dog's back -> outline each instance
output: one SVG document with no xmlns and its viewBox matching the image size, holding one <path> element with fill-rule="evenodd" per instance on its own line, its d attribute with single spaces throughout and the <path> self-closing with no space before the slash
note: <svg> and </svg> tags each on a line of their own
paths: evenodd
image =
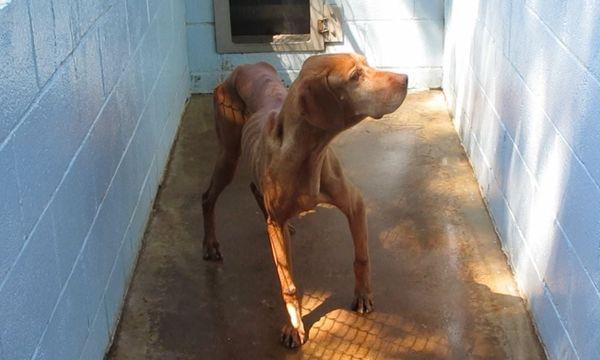
<svg viewBox="0 0 600 360">
<path fill-rule="evenodd" d="M 215 126 L 218 137 L 226 152 L 236 157 L 240 154 L 242 133 L 244 126 L 250 118 L 256 121 L 267 120 L 259 116 L 251 116 L 258 112 L 266 113 L 280 110 L 287 93 L 286 89 L 273 66 L 265 62 L 260 62 L 255 64 L 240 65 L 219 85 L 214 89 L 213 101 L 215 112 Z M 255 124 L 252 133 L 258 134 L 262 124 Z"/>
<path fill-rule="evenodd" d="M 264 62 L 242 65 L 238 66 L 230 76 L 225 80 L 224 84 L 237 93 L 246 106 L 246 111 L 250 114 L 266 109 L 279 109 L 288 93 L 282 82 L 275 69 L 271 64 Z"/>
</svg>

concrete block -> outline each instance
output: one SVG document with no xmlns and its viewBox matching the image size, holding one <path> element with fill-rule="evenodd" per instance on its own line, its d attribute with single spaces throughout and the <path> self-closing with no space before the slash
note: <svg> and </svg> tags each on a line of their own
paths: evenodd
<svg viewBox="0 0 600 360">
<path fill-rule="evenodd" d="M 95 184 L 94 195 L 97 203 L 100 204 L 105 196 L 109 184 L 113 176 L 125 145 L 120 134 L 120 118 L 117 105 L 116 96 L 110 96 L 92 130 L 87 145 L 90 157 L 90 161 L 92 165 L 95 176 Z"/>
<path fill-rule="evenodd" d="M 515 25 L 521 27 L 513 30 L 529 34 L 512 41 L 511 54 L 517 68 L 534 95 L 540 99 L 547 115 L 581 160 L 585 163 L 594 163 L 600 160 L 600 155 L 594 150 L 594 145 L 600 137 L 600 125 L 596 120 L 600 114 L 600 110 L 596 105 L 600 99 L 600 84 L 592 78 L 589 72 L 577 62 L 575 58 L 562 47 L 557 38 L 545 28 L 527 7 L 514 11 Z M 600 181 L 600 170 L 590 166 L 590 171 L 596 182 Z M 537 47 L 530 47 L 529 43 L 537 43 Z"/>
<path fill-rule="evenodd" d="M 498 49 L 506 53 L 508 50 L 510 34 L 511 8 L 512 0 L 492 0 L 490 1 L 479 1 L 478 13 L 477 17 L 494 40 L 494 42 L 498 44 Z"/>
<path fill-rule="evenodd" d="M 144 107 L 144 93 L 142 73 L 138 63 L 134 62 L 130 62 L 115 90 L 118 113 L 121 120 L 119 123 L 119 134 L 124 145 L 129 142 Z"/>
<path fill-rule="evenodd" d="M 105 294 L 104 295 L 103 304 L 109 324 L 117 324 L 118 317 L 120 314 L 129 279 L 128 263 L 129 265 L 133 259 L 127 258 L 124 257 L 125 253 L 123 250 L 124 245 L 120 250 L 115 261 Z"/>
<path fill-rule="evenodd" d="M 506 197 L 520 229 L 527 229 L 527 221 L 529 213 L 529 207 L 531 198 L 534 192 L 534 180 L 528 170 L 519 153 L 514 151 L 507 157 L 508 165 L 508 171 L 504 173 L 506 178 L 505 185 L 502 189 Z"/>
<path fill-rule="evenodd" d="M 593 359 L 600 357 L 600 346 L 596 340 L 598 334 L 597 330 L 600 326 L 600 297 L 596 289 L 585 275 L 586 270 L 581 265 L 575 252 L 582 252 L 569 246 L 568 241 L 557 227 L 553 226 L 554 236 L 546 244 L 552 247 L 551 255 L 545 259 L 546 279 L 557 310 L 565 326 L 581 359 Z"/>
<path fill-rule="evenodd" d="M 278 70 L 300 70 L 304 61 L 313 54 L 307 53 L 250 53 L 246 54 L 223 54 L 219 56 L 219 61 L 218 68 L 222 71 L 233 71 L 238 65 L 256 63 L 261 61 L 265 61 L 269 63 Z"/>
<path fill-rule="evenodd" d="M 52 224 L 50 214 L 46 213 L 39 223 L 5 283 L 0 290 L 0 336 L 2 340 L 3 356 L 8 359 L 24 359 L 32 356 L 49 319 L 58 298 L 60 291 L 58 267 L 53 247 L 54 242 Z"/>
<path fill-rule="evenodd" d="M 156 16 L 159 11 L 161 2 L 162 3 L 166 1 L 156 0 L 145 0 L 147 1 L 148 11 L 150 21 L 151 23 Z M 159 16 L 161 15 L 163 14 L 159 14 Z"/>
<path fill-rule="evenodd" d="M 7 274 L 17 257 L 25 241 L 25 236 L 22 225 L 22 211 L 19 198 L 19 190 L 12 146 L 10 141 L 4 148 L 0 149 L 0 165 L 3 175 L 0 179 L 0 211 L 0 243 L 0 284 L 2 284 Z"/>
<path fill-rule="evenodd" d="M 172 10 L 173 14 L 172 15 L 173 21 L 175 28 L 181 33 L 185 33 L 185 29 L 187 20 L 186 16 L 188 16 L 189 11 L 191 15 L 191 10 L 187 6 L 189 1 L 185 0 L 172 0 Z M 212 3 L 209 4 L 212 6 Z"/>
<path fill-rule="evenodd" d="M 575 351 L 568 335 L 559 319 L 559 316 L 553 303 L 553 299 L 547 288 L 544 288 L 544 293 L 529 297 L 528 302 L 530 311 L 531 311 L 545 349 L 551 359 L 568 359 L 573 360 L 580 358 Z"/>
<path fill-rule="evenodd" d="M 600 79 L 600 27 L 598 27 L 598 21 L 597 14 L 600 13 L 600 3 L 592 1 L 578 0 L 566 2 L 558 0 L 545 1 L 539 0 L 527 0 L 524 5 L 531 8 L 544 23 L 560 40 L 569 51 L 573 53 L 584 66 L 589 69 L 596 79 Z"/>
<path fill-rule="evenodd" d="M 124 251 L 137 255 L 141 245 L 142 236 L 151 211 L 151 207 L 154 197 L 154 189 L 151 189 L 148 179 L 151 173 L 152 173 L 150 167 L 144 173 L 140 172 L 142 176 L 142 183 L 135 210 L 126 233 L 123 241 Z"/>
<path fill-rule="evenodd" d="M 86 284 L 81 273 L 74 273 L 67 284 L 64 292 L 58 302 L 52 318 L 49 323 L 47 329 L 33 358 L 36 359 L 77 359 L 83 349 L 88 333 L 88 319 L 85 311 L 86 289 Z"/>
<path fill-rule="evenodd" d="M 343 19 L 349 21 L 382 20 L 390 20 L 409 19 L 413 18 L 415 11 L 414 1 L 410 0 L 400 0 L 391 2 L 383 0 L 376 0 L 372 1 L 364 0 L 339 0 L 335 2 L 343 7 Z M 419 0 L 422 1 L 431 1 L 429 0 Z"/>
<path fill-rule="evenodd" d="M 470 65 L 475 76 L 482 87 L 486 92 L 493 89 L 493 80 L 496 72 L 489 70 L 494 68 L 499 60 L 497 55 L 498 49 L 498 45 L 486 30 L 482 22 L 476 22 L 476 23 L 473 33 L 472 44 L 472 48 L 478 50 L 470 52 Z"/>
<path fill-rule="evenodd" d="M 134 0 L 126 0 L 127 21 L 128 25 L 129 36 L 130 54 L 133 54 L 140 44 L 143 36 L 147 30 L 149 22 L 148 21 L 148 9 L 146 1 Z"/>
<path fill-rule="evenodd" d="M 119 246 L 133 213 L 141 185 L 140 179 L 143 175 L 133 174 L 132 163 L 133 158 L 132 151 L 127 151 L 123 160 L 127 160 L 127 162 L 123 161 L 118 168 L 104 203 L 103 208 L 110 213 L 112 218 L 110 222 L 114 228 L 115 237 L 111 240 L 118 243 Z M 129 164 L 129 168 L 124 167 Z"/>
<path fill-rule="evenodd" d="M 190 72 L 191 93 L 212 93 L 215 87 L 223 80 L 223 76 L 221 74 L 214 72 Z"/>
<path fill-rule="evenodd" d="M 73 47 L 70 14 L 71 5 L 69 1 L 65 0 L 34 0 L 30 2 L 30 10 L 36 58 L 37 71 L 41 85 L 43 86 L 61 63 L 71 51 Z"/>
<path fill-rule="evenodd" d="M 72 21 L 73 25 L 72 29 L 74 42 L 78 43 L 93 25 L 110 7 L 115 0 L 107 1 L 85 0 L 76 0 L 71 2 Z"/>
<path fill-rule="evenodd" d="M 121 196 L 125 196 L 124 200 L 127 200 L 127 207 L 130 216 L 133 216 L 134 207 L 138 201 L 139 193 L 141 190 L 142 185 L 148 169 L 143 167 L 144 164 L 138 163 L 137 153 L 136 153 L 133 142 L 134 138 L 124 155 L 122 165 L 115 181 L 126 185 L 121 187 L 120 191 L 129 192 L 129 194 L 124 194 Z"/>
<path fill-rule="evenodd" d="M 167 110 L 161 108 L 159 101 L 159 95 L 160 91 L 156 88 L 149 102 L 147 110 L 148 110 L 146 118 L 142 118 L 142 121 L 147 122 L 145 125 L 149 126 L 148 133 L 149 131 L 149 136 L 146 141 L 147 141 L 147 145 L 154 149 L 158 146 L 166 118 L 163 117 L 167 115 Z M 154 153 L 152 152 L 149 154 L 153 157 Z"/>
<path fill-rule="evenodd" d="M 185 21 L 190 24 L 195 24 L 214 21 L 213 1 L 209 0 L 185 0 Z"/>
<path fill-rule="evenodd" d="M 24 227 L 26 231 L 30 230 L 47 204 L 60 181 L 73 155 L 85 133 L 85 129 L 78 128 L 77 111 L 72 100 L 75 97 L 71 86 L 75 79 L 73 62 L 67 62 L 59 71 L 37 105 L 28 114 L 14 134 L 14 149 L 20 185 L 24 218 Z"/>
<path fill-rule="evenodd" d="M 365 55 L 366 53 L 365 30 L 365 24 L 362 22 L 342 22 L 342 29 L 344 33 L 344 42 L 339 44 L 336 43 L 328 44 L 325 49 L 327 53 L 336 53 L 353 52 Z"/>
<path fill-rule="evenodd" d="M 75 65 L 76 80 L 73 86 L 76 88 L 74 100 L 78 111 L 79 120 L 84 128 L 89 128 L 98 115 L 105 100 L 102 76 L 102 72 L 98 36 L 97 32 L 90 32 L 80 43 L 73 53 L 73 57 Z"/>
<path fill-rule="evenodd" d="M 87 286 L 86 298 L 84 311 L 87 315 L 88 320 L 91 321 L 96 311 L 101 304 L 111 271 L 119 249 L 123 234 L 120 234 L 120 221 L 114 213 L 116 208 L 109 206 L 101 209 L 93 226 L 80 256 L 79 263 L 73 271 L 82 272 Z"/>
<path fill-rule="evenodd" d="M 494 174 L 503 166 L 503 157 L 505 153 L 513 151 L 514 144 L 510 141 L 506 135 L 506 131 L 503 125 L 492 109 L 487 101 L 482 101 L 482 108 L 479 113 L 474 115 L 474 123 L 478 125 L 472 127 L 472 133 L 477 136 L 478 141 L 478 145 L 486 160 L 486 170 L 490 172 L 491 177 L 495 178 Z M 501 181 L 497 184 L 503 184 Z"/>
<path fill-rule="evenodd" d="M 158 50 L 158 35 L 156 26 L 153 25 L 149 27 L 141 46 L 139 61 L 142 71 L 142 75 L 144 87 L 144 98 L 148 99 L 160 70 L 160 67 L 165 54 L 160 54 Z"/>
<path fill-rule="evenodd" d="M 155 26 L 157 27 L 158 37 L 159 53 L 164 55 L 166 57 L 169 53 L 173 45 L 174 41 L 174 31 L 172 15 L 172 10 L 171 1 L 164 1 L 166 2 L 161 2 L 159 10 L 160 16 L 157 17 Z"/>
<path fill-rule="evenodd" d="M 375 23 L 367 23 L 365 27 L 366 55 L 372 65 L 380 67 L 425 67 L 438 66 L 442 63 L 443 35 L 443 21 L 422 20 L 424 21 L 382 21 Z"/>
<path fill-rule="evenodd" d="M 203 72 L 220 70 L 220 57 L 216 52 L 216 48 L 214 30 L 214 25 L 210 24 L 195 24 L 187 26 L 188 55 L 190 70 L 193 72 Z"/>
<path fill-rule="evenodd" d="M 89 333 L 80 357 L 82 359 L 99 359 L 104 357 L 109 339 L 109 326 L 103 308 L 96 315 L 89 328 Z"/>
<path fill-rule="evenodd" d="M 499 236 L 501 241 L 507 238 L 511 224 L 511 219 L 508 206 L 506 199 L 501 191 L 498 183 L 495 177 L 496 173 L 494 173 L 494 181 L 490 183 L 490 185 L 487 191 L 483 193 L 485 197 L 490 214 L 496 230 Z M 502 244 L 504 249 L 504 244 Z"/>
<path fill-rule="evenodd" d="M 169 79 L 166 72 L 162 71 L 157 81 L 163 86 L 157 86 L 153 93 L 150 101 L 155 113 L 153 124 L 153 131 L 156 135 L 157 145 L 159 145 L 159 141 L 161 137 L 166 124 L 169 120 L 169 116 L 174 110 L 174 104 L 169 103 L 170 93 L 172 91 L 168 85 Z"/>
<path fill-rule="evenodd" d="M 94 177 L 89 175 L 93 173 L 92 164 L 86 156 L 78 156 L 69 170 L 54 199 L 51 206 L 56 237 L 56 248 L 61 278 L 61 285 L 65 283 L 71 271 L 95 216 L 98 205 L 91 189 L 95 188 Z"/>
<path fill-rule="evenodd" d="M 518 131 L 521 121 L 526 121 L 527 118 L 525 113 L 529 108 L 529 104 L 534 103 L 531 98 L 531 94 L 526 87 L 527 86 L 506 57 L 501 57 L 497 66 L 498 72 L 503 74 L 503 76 L 498 76 L 497 80 L 486 87 L 486 92 L 491 93 L 490 100 L 491 104 L 499 115 L 509 135 L 512 139 L 516 139 L 518 135 Z"/>
<path fill-rule="evenodd" d="M 568 166 L 556 171 L 563 180 L 558 184 L 562 185 L 561 197 L 558 201 L 560 206 L 557 210 L 557 218 L 567 236 L 585 268 L 586 272 L 595 284 L 596 287 L 600 287 L 600 265 L 599 261 L 600 251 L 597 240 L 600 236 L 600 222 L 597 215 L 600 208 L 600 189 L 588 178 L 582 165 L 571 158 L 567 158 L 564 163 Z M 586 276 L 583 272 L 580 276 Z"/>
<path fill-rule="evenodd" d="M 125 3 L 122 1 L 118 1 L 103 18 L 103 22 L 99 26 L 98 32 L 102 65 L 102 71 L 105 94 L 109 94 L 119 78 L 129 59 L 129 48 L 127 28 Z"/>
<path fill-rule="evenodd" d="M 0 144 L 4 141 L 10 132 L 17 124 L 23 114 L 35 97 L 38 91 L 37 77 L 33 50 L 33 42 L 32 35 L 27 24 L 29 24 L 29 18 L 26 1 L 13 1 L 0 10 L 0 88 L 4 89 L 0 93 Z"/>
<path fill-rule="evenodd" d="M 152 118 L 154 115 L 149 106 L 143 113 L 141 119 L 130 146 L 133 152 L 135 162 L 139 167 L 137 168 L 140 174 L 145 174 L 151 163 L 153 155 L 153 144 L 157 141 L 154 137 L 155 135 L 152 130 L 152 126 L 153 122 Z"/>
</svg>

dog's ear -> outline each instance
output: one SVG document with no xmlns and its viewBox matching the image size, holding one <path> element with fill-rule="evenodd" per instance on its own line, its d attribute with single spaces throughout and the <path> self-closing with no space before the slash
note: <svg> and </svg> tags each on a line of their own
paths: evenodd
<svg viewBox="0 0 600 360">
<path fill-rule="evenodd" d="M 327 74 L 317 74 L 301 80 L 298 86 L 298 100 L 302 114 L 311 125 L 326 130 L 340 130 L 345 128 L 345 115 L 342 100 L 338 98 L 329 83 Z"/>
</svg>

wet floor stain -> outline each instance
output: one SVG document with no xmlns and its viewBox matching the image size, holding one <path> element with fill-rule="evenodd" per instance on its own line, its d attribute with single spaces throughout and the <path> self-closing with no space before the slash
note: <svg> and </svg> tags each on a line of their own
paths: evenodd
<svg viewBox="0 0 600 360">
<path fill-rule="evenodd" d="M 398 111 L 378 121 L 367 120 L 342 134 L 333 145 L 350 179 L 364 192 L 368 214 L 375 312 L 363 317 L 349 310 L 353 290 L 352 243 L 345 218 L 336 209 L 321 209 L 294 222 L 297 232 L 293 239 L 294 274 L 303 296 L 303 319 L 309 331 L 309 341 L 298 351 L 288 351 L 278 343 L 279 331 L 286 318 L 262 218 L 249 190 L 247 170 L 240 168 L 236 179 L 217 203 L 217 233 L 225 260 L 221 265 L 202 261 L 201 244 L 202 234 L 201 193 L 207 186 L 217 150 L 215 136 L 211 129 L 211 102 L 208 96 L 194 96 L 185 114 L 166 177 L 156 203 L 109 359 L 509 359 L 541 359 L 545 357 L 486 211 L 470 167 L 450 121 L 441 91 L 412 92 Z"/>
</svg>

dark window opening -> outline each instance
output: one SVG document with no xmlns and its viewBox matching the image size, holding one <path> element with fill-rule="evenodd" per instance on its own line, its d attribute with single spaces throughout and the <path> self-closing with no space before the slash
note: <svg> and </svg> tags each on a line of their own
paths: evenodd
<svg viewBox="0 0 600 360">
<path fill-rule="evenodd" d="M 310 40 L 311 24 L 310 0 L 229 0 L 230 8 L 231 30 L 232 42 L 237 43 L 275 42 L 285 39 L 289 41 L 292 36 L 298 41 L 305 41 Z"/>
</svg>

